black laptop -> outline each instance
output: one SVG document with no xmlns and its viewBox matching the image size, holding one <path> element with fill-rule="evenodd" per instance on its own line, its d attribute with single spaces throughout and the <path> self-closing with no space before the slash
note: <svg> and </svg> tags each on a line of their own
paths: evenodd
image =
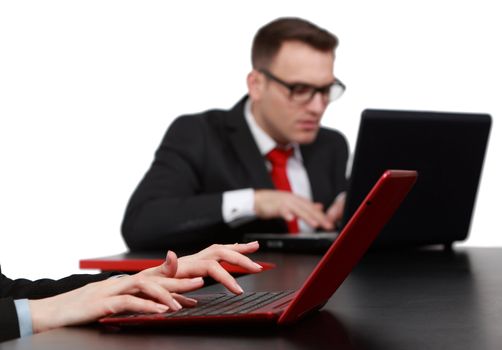
<svg viewBox="0 0 502 350">
<path fill-rule="evenodd" d="M 373 244 L 374 247 L 393 247 L 434 245 L 439 244 L 450 247 L 453 242 L 465 240 L 468 235 L 491 125 L 491 118 L 489 114 L 366 109 L 362 113 L 352 166 L 344 216 L 344 223 L 350 218 L 372 185 L 385 169 L 409 169 L 417 170 L 420 176 L 414 189 Z M 247 234 L 243 239 L 247 241 L 259 240 L 262 249 L 323 252 L 337 236 L 336 232 L 297 235 L 281 234 Z"/>
</svg>

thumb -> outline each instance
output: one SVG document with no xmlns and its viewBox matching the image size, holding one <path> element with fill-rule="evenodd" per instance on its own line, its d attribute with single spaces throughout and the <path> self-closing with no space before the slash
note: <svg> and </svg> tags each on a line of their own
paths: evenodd
<svg viewBox="0 0 502 350">
<path fill-rule="evenodd" d="M 161 266 L 161 271 L 162 273 L 165 277 L 174 278 L 176 274 L 178 266 L 177 256 L 174 252 L 169 250 L 166 255 L 166 258 L 164 262 Z"/>
<path fill-rule="evenodd" d="M 334 202 L 331 206 L 327 211 L 326 214 L 329 220 L 333 223 L 335 223 L 341 220 L 342 220 L 344 210 L 345 202 L 345 192 L 341 192 L 336 198 Z"/>
</svg>

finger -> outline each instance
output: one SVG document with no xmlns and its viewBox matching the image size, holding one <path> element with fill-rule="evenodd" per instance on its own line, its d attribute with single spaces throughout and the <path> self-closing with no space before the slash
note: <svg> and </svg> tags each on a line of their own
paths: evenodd
<svg viewBox="0 0 502 350">
<path fill-rule="evenodd" d="M 169 307 L 165 305 L 146 299 L 131 295 L 118 295 L 116 296 L 108 297 L 105 302 L 105 310 L 101 316 L 105 316 L 111 314 L 126 312 L 151 313 L 162 313 L 168 311 Z"/>
<path fill-rule="evenodd" d="M 279 209 L 280 216 L 286 221 L 290 221 L 294 220 L 298 217 L 300 216 L 296 215 L 296 210 L 292 210 L 291 208 L 286 207 Z"/>
<path fill-rule="evenodd" d="M 288 202 L 285 206 L 281 208 L 281 215 L 285 221 L 290 221 L 297 218 L 303 220 L 308 224 L 313 227 L 318 227 L 320 220 L 316 217 L 313 205 L 312 203 L 306 203 L 302 200 L 293 200 Z"/>
<path fill-rule="evenodd" d="M 167 277 L 172 277 L 176 276 L 176 274 L 178 267 L 178 261 L 177 257 L 175 253 L 169 250 L 166 255 L 166 258 L 164 262 L 161 266 L 161 270 L 163 275 Z"/>
<path fill-rule="evenodd" d="M 334 226 L 334 221 L 328 215 L 328 213 L 324 213 L 324 207 L 322 203 L 316 203 L 318 202 L 314 203 L 314 206 L 316 210 L 320 215 L 321 221 L 320 220 L 320 225 L 325 229 L 332 229 Z"/>
<path fill-rule="evenodd" d="M 206 276 L 209 274 L 207 266 L 208 262 L 212 261 L 216 262 L 222 260 L 238 265 L 254 273 L 262 271 L 262 266 L 253 262 L 253 261 L 241 253 L 251 253 L 256 251 L 259 247 L 258 242 L 252 242 L 247 244 L 219 245 L 216 244 L 209 247 L 194 255 L 186 256 L 179 259 L 180 262 L 176 277 L 180 278 Z"/>
<path fill-rule="evenodd" d="M 135 275 L 130 278 L 122 278 L 117 280 L 117 282 L 123 282 L 119 280 L 128 280 L 121 283 L 122 289 L 118 290 L 115 294 L 141 294 L 148 297 L 150 299 L 154 299 L 167 306 L 174 311 L 181 309 L 182 307 L 172 296 L 172 295 L 158 282 L 165 279 L 160 277 L 147 277 L 140 275 Z"/>
<path fill-rule="evenodd" d="M 232 264 L 240 266 L 252 272 L 259 272 L 262 270 L 262 266 L 256 263 L 246 256 L 237 251 L 232 250 L 232 246 L 238 246 L 239 244 L 231 245 L 220 246 L 218 250 L 215 251 L 213 260 L 220 261 L 225 261 Z M 258 246 L 259 246 L 257 242 L 252 242 L 253 249 Z"/>
<path fill-rule="evenodd" d="M 195 299 L 191 298 L 175 293 L 172 293 L 173 298 L 174 298 L 184 307 L 194 307 L 199 302 Z"/>
<path fill-rule="evenodd" d="M 243 251 L 256 251 L 259 246 L 257 241 L 246 244 L 240 244 L 236 243 L 234 244 L 218 245 L 218 244 L 211 246 L 212 251 L 203 261 L 202 259 L 192 264 L 192 274 L 198 273 L 202 276 L 205 276 L 204 272 L 207 272 L 204 260 L 208 260 L 221 261 L 223 260 L 232 264 L 240 266 L 252 272 L 260 272 L 263 267 L 241 253 Z"/>
<path fill-rule="evenodd" d="M 344 211 L 346 195 L 346 192 L 340 192 L 342 193 L 338 194 L 334 202 L 328 210 L 327 215 L 332 223 L 336 223 L 342 220 Z"/>
<path fill-rule="evenodd" d="M 227 244 L 223 245 L 219 244 L 214 244 L 196 254 L 192 255 L 192 257 L 196 257 L 199 259 L 205 258 L 206 259 L 219 259 L 219 258 L 223 249 L 235 251 L 242 254 L 249 254 L 254 252 L 259 249 L 259 245 L 257 241 L 253 241 L 255 242 Z"/>
<path fill-rule="evenodd" d="M 155 282 L 162 286 L 166 291 L 172 292 L 183 293 L 192 291 L 201 288 L 204 284 L 204 280 L 200 277 L 196 277 L 194 278 L 160 278 L 157 280 Z"/>
<path fill-rule="evenodd" d="M 210 261 L 206 264 L 207 274 L 215 280 L 225 286 L 227 289 L 236 294 L 242 294 L 243 290 L 237 282 L 218 262 L 214 261 Z"/>
<path fill-rule="evenodd" d="M 310 226 L 317 227 L 321 226 L 325 229 L 332 229 L 332 223 L 328 219 L 320 207 L 319 203 L 313 203 L 308 200 L 302 199 L 301 200 L 295 201 L 290 202 L 294 212 L 298 217 L 306 221 Z"/>
<path fill-rule="evenodd" d="M 314 205 L 316 209 L 322 211 L 324 207 L 322 203 L 319 203 L 315 202 Z"/>
<path fill-rule="evenodd" d="M 258 241 L 255 241 L 243 244 L 240 243 L 223 245 L 226 247 L 232 250 L 242 254 L 250 254 L 255 252 L 259 249 L 259 245 Z"/>
<path fill-rule="evenodd" d="M 341 215 L 339 207 L 335 204 L 334 204 L 330 207 L 326 213 L 326 217 L 334 224 L 335 222 L 341 218 Z"/>
<path fill-rule="evenodd" d="M 280 215 L 284 220 L 289 222 L 290 221 L 294 220 L 298 217 L 297 216 L 294 210 L 291 210 L 291 209 L 287 207 L 282 207 L 284 208 L 280 208 Z"/>
<path fill-rule="evenodd" d="M 208 248 L 197 254 L 198 258 L 197 260 L 193 259 L 191 262 L 190 273 L 193 276 L 205 276 L 204 271 L 207 271 L 204 266 L 208 260 L 220 261 L 222 260 L 245 268 L 253 272 L 261 272 L 262 266 L 254 262 L 242 253 L 251 253 L 256 251 L 259 247 L 259 243 L 256 241 L 245 244 L 231 244 L 221 245 L 215 244 Z M 200 253 L 205 252 L 204 255 Z"/>
</svg>

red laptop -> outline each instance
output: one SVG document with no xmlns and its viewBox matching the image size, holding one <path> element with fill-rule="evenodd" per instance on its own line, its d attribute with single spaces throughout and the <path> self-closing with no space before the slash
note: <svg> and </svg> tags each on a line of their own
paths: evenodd
<svg viewBox="0 0 502 350">
<path fill-rule="evenodd" d="M 193 296 L 200 302 L 193 308 L 185 308 L 176 312 L 170 312 L 162 314 L 123 314 L 110 316 L 99 320 L 102 324 L 118 326 L 154 326 L 221 322 L 232 323 L 241 321 L 252 322 L 268 322 L 282 325 L 295 322 L 311 311 L 320 309 L 335 292 L 365 253 L 383 227 L 393 215 L 416 181 L 417 172 L 404 170 L 387 170 L 376 183 L 344 228 L 299 290 L 245 293 L 237 296 L 229 293 L 201 294 Z"/>
</svg>

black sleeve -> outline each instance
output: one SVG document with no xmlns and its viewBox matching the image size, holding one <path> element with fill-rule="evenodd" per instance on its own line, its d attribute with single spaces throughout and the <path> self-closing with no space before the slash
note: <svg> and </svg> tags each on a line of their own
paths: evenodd
<svg viewBox="0 0 502 350">
<path fill-rule="evenodd" d="M 3 275 L 0 267 L 0 341 L 3 341 L 19 337 L 19 327 L 16 310 L 14 303 L 14 299 L 39 299 L 63 293 L 83 286 L 89 283 L 103 280 L 109 278 L 114 273 L 104 273 L 92 275 L 85 274 L 77 275 L 73 275 L 59 280 L 43 279 L 32 281 L 25 279 L 10 279 Z"/>
<path fill-rule="evenodd" d="M 0 342 L 6 341 L 12 339 L 20 337 L 18 320 L 13 298 L 0 298 Z"/>
<path fill-rule="evenodd" d="M 131 250 L 142 250 L 184 247 L 188 245 L 195 249 L 192 243 L 196 242 L 201 248 L 211 242 L 223 240 L 219 233 L 226 229 L 222 215 L 222 192 L 208 193 L 204 186 L 204 169 L 208 166 L 207 155 L 207 124 L 200 118 L 185 116 L 177 119 L 172 123 L 155 155 L 153 163 L 133 194 L 128 204 L 122 226 L 122 234 L 126 243 Z"/>
<path fill-rule="evenodd" d="M 0 297 L 10 297 L 16 299 L 37 299 L 44 298 L 63 293 L 75 289 L 79 288 L 90 283 L 100 281 L 108 278 L 115 273 L 85 274 L 77 274 L 69 276 L 59 280 L 43 279 L 33 281 L 26 279 L 18 279 L 12 280 L 0 273 Z"/>
</svg>

